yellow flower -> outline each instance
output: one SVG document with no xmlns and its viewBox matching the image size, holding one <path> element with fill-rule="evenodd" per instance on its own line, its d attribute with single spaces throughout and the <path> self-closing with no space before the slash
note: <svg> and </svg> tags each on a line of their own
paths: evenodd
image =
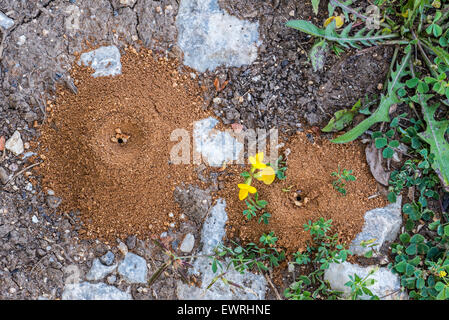
<svg viewBox="0 0 449 320">
<path fill-rule="evenodd" d="M 254 187 L 247 184 L 238 184 L 239 189 L 239 198 L 240 200 L 244 200 L 248 195 L 248 193 L 252 193 L 253 194 L 257 192 L 257 189 Z"/>
<path fill-rule="evenodd" d="M 268 166 L 266 166 L 266 167 L 260 170 L 255 176 L 259 181 L 263 181 L 264 183 L 268 185 L 272 183 L 274 181 L 275 177 L 276 174 L 274 169 L 272 167 Z"/>
<path fill-rule="evenodd" d="M 252 165 L 253 168 L 258 169 L 262 169 L 266 167 L 267 167 L 266 164 L 263 163 L 264 153 L 262 152 L 255 154 L 255 157 L 251 156 L 249 157 L 249 161 Z"/>
<path fill-rule="evenodd" d="M 339 28 L 343 26 L 344 22 L 343 18 L 340 16 L 332 16 L 325 20 L 324 25 L 324 27 L 327 27 L 334 19 L 336 23 L 336 28 Z"/>
<path fill-rule="evenodd" d="M 440 277 L 445 277 L 447 275 L 446 271 L 440 271 L 439 274 Z"/>
</svg>

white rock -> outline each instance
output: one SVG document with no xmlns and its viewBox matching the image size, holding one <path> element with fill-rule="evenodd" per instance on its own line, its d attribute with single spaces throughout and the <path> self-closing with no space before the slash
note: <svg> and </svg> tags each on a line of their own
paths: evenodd
<svg viewBox="0 0 449 320">
<path fill-rule="evenodd" d="M 117 266 L 116 264 L 109 266 L 107 266 L 101 263 L 100 259 L 96 258 L 93 262 L 92 266 L 90 270 L 86 276 L 86 279 L 92 281 L 96 281 L 101 280 L 106 276 L 111 273 L 115 270 Z"/>
<path fill-rule="evenodd" d="M 133 6 L 136 1 L 137 0 L 120 0 L 120 4 L 128 6 Z"/>
<path fill-rule="evenodd" d="M 364 226 L 361 233 L 359 233 L 350 245 L 350 249 L 354 254 L 361 255 L 372 249 L 378 251 L 385 244 L 395 240 L 400 230 L 402 224 L 401 205 L 402 196 L 399 196 L 396 203 L 390 204 L 383 208 L 377 208 L 366 212 L 364 217 L 365 221 Z M 360 246 L 361 241 L 365 241 L 375 239 L 376 245 L 371 248 Z"/>
<path fill-rule="evenodd" d="M 65 28 L 70 32 L 75 32 L 80 29 L 80 23 L 81 11 L 78 6 L 74 5 L 70 5 L 65 8 L 65 12 L 66 16 L 64 22 Z"/>
<path fill-rule="evenodd" d="M 118 248 L 120 252 L 124 255 L 126 255 L 128 252 L 128 247 L 124 243 L 120 241 L 118 245 Z"/>
<path fill-rule="evenodd" d="M 347 262 L 339 264 L 333 262 L 325 272 L 324 276 L 324 280 L 329 281 L 331 288 L 335 290 L 343 292 L 343 296 L 347 297 L 350 295 L 351 291 L 350 287 L 344 285 L 350 280 L 349 275 L 353 276 L 355 274 L 362 278 L 366 277 L 370 271 L 374 268 L 373 266 L 367 267 L 363 267 Z M 375 280 L 374 284 L 368 287 L 374 295 L 376 295 L 383 300 L 387 300 L 408 299 L 407 294 L 400 291 L 401 288 L 400 283 L 400 278 L 396 275 L 386 268 L 380 268 L 369 277 Z M 364 295 L 360 299 L 369 299 L 369 296 Z"/>
<path fill-rule="evenodd" d="M 193 250 L 194 245 L 195 241 L 194 235 L 193 235 L 190 233 L 188 233 L 184 238 L 181 244 L 180 249 L 182 252 L 189 253 Z"/>
<path fill-rule="evenodd" d="M 26 36 L 24 35 L 20 35 L 22 36 L 19 36 L 17 43 L 18 46 L 20 46 L 24 44 L 25 44 L 26 40 Z"/>
<path fill-rule="evenodd" d="M 93 284 L 86 282 L 75 284 L 69 284 L 65 286 L 62 296 L 62 300 L 133 300 L 130 294 L 122 291 L 113 286 L 110 286 L 103 283 L 99 283 Z"/>
<path fill-rule="evenodd" d="M 194 123 L 194 130 L 193 135 L 195 152 L 201 155 L 205 163 L 211 166 L 220 167 L 226 162 L 238 160 L 240 155 L 243 150 L 243 144 L 238 141 L 227 132 L 222 132 L 213 128 L 219 123 L 215 118 L 210 117 Z"/>
<path fill-rule="evenodd" d="M 146 283 L 147 275 L 147 265 L 145 259 L 139 256 L 132 253 L 128 252 L 125 257 L 125 258 L 119 265 L 118 269 L 118 273 L 123 276 L 126 281 L 130 283 Z"/>
<path fill-rule="evenodd" d="M 92 51 L 88 52 L 82 54 L 78 63 L 79 65 L 83 64 L 83 65 L 92 67 L 95 71 L 92 75 L 93 77 L 106 76 L 113 76 L 121 74 L 121 69 L 122 67 L 120 59 L 121 57 L 119 49 L 116 46 L 113 45 L 109 46 L 104 46 Z"/>
<path fill-rule="evenodd" d="M 14 20 L 13 20 L 6 15 L 2 12 L 0 12 L 0 27 L 1 27 L 6 30 L 10 28 L 14 25 Z"/>
<path fill-rule="evenodd" d="M 184 300 L 249 300 L 264 299 L 267 285 L 266 280 L 262 275 L 257 275 L 250 272 L 246 272 L 242 274 L 230 267 L 226 274 L 226 279 L 238 284 L 242 284 L 243 289 L 236 288 L 225 284 L 221 281 L 216 281 L 208 290 L 207 287 L 218 274 L 213 272 L 211 266 L 211 259 L 204 257 L 198 257 L 193 264 L 193 268 L 189 270 L 189 274 L 193 274 L 201 279 L 201 287 L 190 286 L 180 281 L 177 284 L 177 295 L 179 299 Z M 211 254 L 216 246 L 221 243 L 225 233 L 225 224 L 227 220 L 226 203 L 224 199 L 219 199 L 216 205 L 212 208 L 210 213 L 203 225 L 201 240 L 203 247 L 200 255 L 204 255 Z M 224 263 L 229 263 L 229 260 Z"/>
<path fill-rule="evenodd" d="M 10 151 L 17 156 L 18 155 L 22 154 L 24 151 L 24 147 L 23 142 L 21 138 L 20 132 L 16 130 L 12 136 L 7 140 L 5 144 L 5 148 Z"/>
<path fill-rule="evenodd" d="M 201 72 L 208 70 L 212 70 L 221 65 L 239 67 L 243 65 L 251 64 L 257 57 L 257 51 L 260 44 L 258 29 L 258 22 L 253 23 L 248 21 L 242 20 L 230 15 L 221 9 L 218 4 L 218 0 L 184 0 L 180 2 L 176 23 L 178 31 L 178 45 L 184 53 L 184 63 L 189 66 Z"/>
<path fill-rule="evenodd" d="M 35 216 L 37 215 L 33 215 L 32 218 L 32 222 L 36 224 L 39 222 L 38 218 Z"/>
</svg>

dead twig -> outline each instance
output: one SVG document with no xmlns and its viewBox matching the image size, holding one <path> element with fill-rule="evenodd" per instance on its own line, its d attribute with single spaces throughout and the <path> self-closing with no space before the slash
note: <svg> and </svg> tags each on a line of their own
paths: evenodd
<svg viewBox="0 0 449 320">
<path fill-rule="evenodd" d="M 6 182 L 5 185 L 6 186 L 9 182 L 13 180 L 26 171 L 32 168 L 41 164 L 43 162 L 39 162 L 34 164 L 33 164 L 23 169 L 17 173 Z"/>
<path fill-rule="evenodd" d="M 282 300 L 282 299 L 277 289 L 274 285 L 271 280 L 271 271 L 270 273 L 270 278 L 267 274 L 264 274 L 267 281 L 269 283 L 273 290 L 278 300 Z"/>
</svg>

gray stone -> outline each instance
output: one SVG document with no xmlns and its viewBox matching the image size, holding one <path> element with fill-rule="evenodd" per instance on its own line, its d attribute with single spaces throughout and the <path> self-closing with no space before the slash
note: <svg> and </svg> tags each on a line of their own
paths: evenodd
<svg viewBox="0 0 449 320">
<path fill-rule="evenodd" d="M 9 179 L 9 175 L 7 171 L 7 170 L 2 167 L 0 167 L 0 181 L 2 184 L 6 184 L 6 181 L 7 183 Z"/>
<path fill-rule="evenodd" d="M 238 284 L 242 284 L 242 289 L 231 287 L 225 284 L 221 281 L 216 281 L 208 290 L 207 287 L 218 274 L 213 272 L 211 266 L 211 260 L 206 257 L 198 257 L 193 264 L 193 268 L 189 269 L 189 274 L 194 275 L 201 279 L 201 287 L 190 286 L 180 281 L 177 284 L 177 293 L 178 299 L 185 300 L 197 299 L 200 300 L 221 300 L 225 299 L 232 300 L 247 300 L 264 299 L 266 290 L 266 279 L 261 275 L 257 275 L 250 272 L 246 272 L 242 274 L 236 271 L 231 266 L 226 273 L 226 279 Z M 225 224 L 227 220 L 226 207 L 226 203 L 223 199 L 219 199 L 211 211 L 203 226 L 201 240 L 203 248 L 199 255 L 204 255 L 211 254 L 216 246 L 221 243 L 225 233 Z M 230 261 L 228 260 L 224 263 L 227 265 Z"/>
<path fill-rule="evenodd" d="M 75 284 L 70 284 L 66 285 L 62 294 L 62 300 L 133 300 L 130 294 L 122 291 L 113 286 L 110 286 L 103 283 L 99 283 L 93 284 L 86 282 Z"/>
<path fill-rule="evenodd" d="M 361 233 L 358 234 L 351 244 L 350 249 L 354 254 L 361 255 L 372 249 L 378 251 L 385 244 L 395 240 L 400 230 L 402 224 L 401 203 L 402 198 L 398 196 L 397 203 L 390 204 L 383 208 L 377 208 L 366 212 L 364 217 L 365 221 L 364 226 Z M 376 245 L 371 248 L 360 246 L 361 241 L 367 241 L 375 238 L 375 243 Z"/>
<path fill-rule="evenodd" d="M 107 252 L 107 253 L 100 257 L 100 262 L 107 266 L 111 266 L 113 264 L 115 257 L 114 253 L 110 251 Z"/>
<path fill-rule="evenodd" d="M 109 266 L 105 266 L 105 265 L 101 263 L 99 259 L 94 259 L 92 266 L 86 277 L 87 280 L 94 281 L 102 280 L 105 276 L 111 273 L 115 270 L 117 266 L 116 264 Z"/>
<path fill-rule="evenodd" d="M 121 74 L 121 70 L 122 66 L 120 60 L 121 57 L 119 49 L 113 45 L 111 46 L 104 46 L 92 51 L 88 52 L 82 54 L 78 63 L 83 65 L 92 67 L 95 71 L 92 75 L 93 77 L 112 76 Z"/>
<path fill-rule="evenodd" d="M 135 248 L 137 239 L 138 238 L 134 235 L 130 235 L 132 236 L 127 237 L 126 242 L 126 244 L 129 250 L 130 248 L 131 250 Z"/>
<path fill-rule="evenodd" d="M 226 201 L 223 199 L 219 199 L 215 205 L 211 209 L 210 214 L 206 220 L 203 225 L 201 236 L 201 242 L 203 243 L 202 254 L 213 254 L 216 247 L 221 243 L 226 233 L 225 228 L 224 229 L 227 219 L 228 219 L 226 211 Z"/>
<path fill-rule="evenodd" d="M 346 297 L 350 296 L 351 291 L 350 287 L 344 285 L 350 280 L 349 275 L 353 276 L 355 274 L 362 278 L 366 277 L 373 268 L 376 268 L 372 266 L 368 267 L 362 267 L 358 265 L 345 262 L 340 264 L 334 263 L 330 264 L 329 269 L 326 270 L 324 276 L 324 280 L 328 281 L 332 289 L 343 292 L 343 296 Z M 408 299 L 407 294 L 401 291 L 400 278 L 396 275 L 392 273 L 389 269 L 383 267 L 377 269 L 374 274 L 369 277 L 375 280 L 375 282 L 372 286 L 368 286 L 374 295 L 376 295 L 383 300 L 389 300 Z M 369 299 L 369 296 L 364 295 L 360 299 Z"/>
<path fill-rule="evenodd" d="M 139 256 L 132 253 L 128 252 L 125 257 L 123 261 L 119 264 L 118 271 L 119 274 L 122 275 L 125 280 L 130 283 L 146 283 L 147 275 L 147 267 L 145 259 Z"/>
<path fill-rule="evenodd" d="M 195 239 L 193 234 L 189 233 L 184 237 L 184 238 L 181 244 L 180 249 L 182 252 L 189 253 L 192 251 L 195 243 Z"/>
<path fill-rule="evenodd" d="M 137 0 L 120 0 L 120 4 L 127 6 L 133 6 Z"/>
<path fill-rule="evenodd" d="M 6 30 L 10 28 L 14 25 L 14 20 L 13 20 L 7 16 L 2 12 L 0 12 L 0 27 L 1 27 Z"/>
<path fill-rule="evenodd" d="M 24 148 L 22 139 L 21 138 L 20 132 L 16 130 L 12 136 L 7 140 L 5 144 L 5 148 L 10 151 L 17 156 L 24 152 Z"/>
<path fill-rule="evenodd" d="M 61 198 L 55 196 L 49 195 L 46 199 L 47 204 L 50 208 L 55 209 L 61 204 L 62 200 Z"/>
<path fill-rule="evenodd" d="M 201 154 L 205 163 L 211 166 L 219 167 L 223 165 L 223 163 L 239 159 L 239 155 L 243 150 L 243 144 L 238 141 L 229 134 L 229 133 L 216 130 L 213 128 L 218 124 L 218 120 L 212 117 L 210 117 L 194 123 L 194 130 L 193 135 L 195 146 L 195 151 L 200 154 Z"/>
<path fill-rule="evenodd" d="M 123 242 L 119 241 L 118 248 L 121 253 L 125 256 L 128 252 L 128 247 Z"/>
<path fill-rule="evenodd" d="M 201 72 L 208 70 L 212 70 L 221 65 L 239 67 L 243 65 L 250 64 L 257 58 L 257 51 L 260 44 L 258 29 L 258 22 L 253 23 L 248 21 L 241 20 L 221 10 L 218 4 L 218 0 L 183 0 L 180 4 L 176 20 L 176 25 L 178 29 L 178 45 L 184 53 L 184 64 L 185 64 Z"/>
</svg>

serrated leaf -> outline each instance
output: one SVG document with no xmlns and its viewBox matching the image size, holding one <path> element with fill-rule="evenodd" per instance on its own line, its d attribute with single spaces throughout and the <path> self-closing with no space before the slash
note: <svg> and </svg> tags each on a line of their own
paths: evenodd
<svg viewBox="0 0 449 320">
<path fill-rule="evenodd" d="M 371 46 L 389 39 L 393 39 L 398 37 L 398 33 L 385 34 L 381 34 L 381 30 L 373 34 L 374 30 L 369 30 L 368 33 L 366 28 L 363 28 L 354 35 L 353 36 L 349 35 L 352 28 L 352 22 L 339 33 L 336 30 L 336 23 L 334 19 L 324 30 L 315 26 L 313 23 L 303 20 L 291 20 L 286 23 L 286 26 L 293 28 L 316 37 L 320 37 L 330 41 L 336 42 L 342 46 L 347 48 L 351 47 L 360 48 L 360 45 Z"/>
<path fill-rule="evenodd" d="M 400 80 L 409 73 L 405 71 L 410 58 L 411 52 L 408 52 L 401 62 L 396 65 L 396 70 L 392 71 L 388 84 L 386 95 L 382 95 L 379 106 L 373 114 L 348 132 L 332 140 L 335 143 L 346 143 L 354 140 L 376 123 L 381 122 L 390 122 L 389 111 L 391 106 L 400 102 L 400 99 L 398 98 L 396 93 L 398 89 L 406 85 Z"/>
<path fill-rule="evenodd" d="M 432 164 L 432 167 L 440 178 L 446 191 L 449 191 L 449 144 L 445 138 L 445 134 L 449 127 L 449 120 L 436 121 L 434 117 L 436 111 L 439 105 L 428 106 L 427 101 L 430 97 L 426 97 L 420 96 L 419 99 L 422 111 L 427 127 L 425 131 L 418 134 L 420 138 L 430 145 L 430 152 L 434 154 L 434 160 Z"/>
<path fill-rule="evenodd" d="M 309 53 L 309 57 L 311 61 L 314 72 L 315 72 L 319 71 L 323 69 L 325 64 L 325 58 L 328 50 L 328 46 L 326 41 L 324 40 L 320 40 L 322 41 L 317 42 L 311 49 Z"/>
</svg>

